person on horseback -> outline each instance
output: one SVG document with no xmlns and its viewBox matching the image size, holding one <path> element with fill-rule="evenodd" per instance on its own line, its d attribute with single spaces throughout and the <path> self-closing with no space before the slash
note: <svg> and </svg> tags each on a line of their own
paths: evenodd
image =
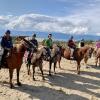
<svg viewBox="0 0 100 100">
<path fill-rule="evenodd" d="M 70 49 L 71 50 L 70 59 L 71 59 L 75 58 L 73 57 L 73 53 L 76 48 L 76 45 L 74 40 L 73 39 L 74 37 L 72 35 L 71 37 L 68 41 L 68 46 Z"/>
<path fill-rule="evenodd" d="M 31 43 L 32 47 L 27 50 L 29 52 L 28 55 L 27 60 L 31 59 L 31 55 L 32 57 L 31 53 L 36 52 L 38 48 L 38 41 L 36 39 L 36 34 L 33 34 L 32 38 L 29 42 Z"/>
<path fill-rule="evenodd" d="M 96 52 L 100 47 L 100 41 L 99 39 L 96 43 Z"/>
<path fill-rule="evenodd" d="M 4 50 L 1 60 L 0 67 L 3 65 L 5 65 L 5 58 L 6 58 L 8 54 L 11 50 L 13 48 L 12 37 L 10 36 L 11 32 L 10 30 L 7 30 L 2 38 L 1 42 L 1 46 Z"/>
<path fill-rule="evenodd" d="M 83 47 L 85 46 L 85 42 L 83 38 L 80 42 L 80 46 Z"/>
<path fill-rule="evenodd" d="M 49 39 L 45 40 L 45 46 L 47 47 L 49 54 L 50 55 L 51 55 L 51 51 L 53 44 L 52 38 L 52 34 L 48 34 L 48 38 Z"/>
<path fill-rule="evenodd" d="M 81 39 L 80 43 L 79 41 L 79 48 L 82 47 L 86 46 L 85 45 L 85 43 L 84 39 Z"/>
<path fill-rule="evenodd" d="M 36 39 L 36 34 L 33 34 L 32 39 L 30 41 L 36 49 L 37 47 L 38 49 L 38 41 Z"/>
</svg>

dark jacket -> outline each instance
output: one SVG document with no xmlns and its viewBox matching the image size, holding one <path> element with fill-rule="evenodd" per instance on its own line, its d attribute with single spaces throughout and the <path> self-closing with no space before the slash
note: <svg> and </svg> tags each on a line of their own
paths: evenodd
<svg viewBox="0 0 100 100">
<path fill-rule="evenodd" d="M 3 36 L 1 42 L 1 46 L 4 48 L 12 48 L 13 47 L 12 38 L 10 36 L 9 40 L 5 37 L 7 36 Z"/>
<path fill-rule="evenodd" d="M 81 41 L 80 43 L 81 47 L 84 47 L 85 44 L 84 41 Z"/>
<path fill-rule="evenodd" d="M 38 47 L 38 43 L 36 39 L 32 40 L 29 41 L 36 47 Z"/>
<path fill-rule="evenodd" d="M 69 47 L 74 49 L 76 46 L 74 41 L 70 39 L 68 42 L 68 45 Z"/>
</svg>

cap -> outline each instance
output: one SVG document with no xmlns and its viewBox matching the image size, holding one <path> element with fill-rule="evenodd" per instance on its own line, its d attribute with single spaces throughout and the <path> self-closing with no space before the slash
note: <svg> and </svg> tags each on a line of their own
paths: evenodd
<svg viewBox="0 0 100 100">
<path fill-rule="evenodd" d="M 32 37 L 36 37 L 36 34 L 33 34 Z"/>
<path fill-rule="evenodd" d="M 4 33 L 6 34 L 10 34 L 11 32 L 12 31 L 8 30 Z"/>
</svg>

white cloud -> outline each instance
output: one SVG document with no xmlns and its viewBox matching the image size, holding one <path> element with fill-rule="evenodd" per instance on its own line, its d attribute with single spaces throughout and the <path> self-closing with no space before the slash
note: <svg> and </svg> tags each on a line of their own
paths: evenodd
<svg viewBox="0 0 100 100">
<path fill-rule="evenodd" d="M 97 36 L 100 36 L 100 33 L 96 33 Z"/>
<path fill-rule="evenodd" d="M 86 34 L 91 33 L 89 34 L 96 33 L 97 33 L 97 36 L 100 32 L 100 10 L 98 8 L 100 8 L 99 5 L 96 9 L 94 6 L 93 9 L 90 9 L 79 11 L 73 14 L 68 16 L 69 15 L 62 17 L 55 17 L 43 15 L 37 14 L 27 14 L 19 16 L 14 16 L 10 15 L 6 16 L 0 16 L 0 28 L 5 29 L 20 30 L 39 31 L 56 32 L 68 33 L 73 34 Z"/>
<path fill-rule="evenodd" d="M 10 28 L 8 29 L 19 30 L 29 30 L 34 31 L 32 30 L 39 31 L 55 32 L 71 33 L 77 33 L 79 34 L 84 33 L 88 30 L 84 24 L 86 23 L 81 24 L 80 20 L 78 23 L 75 23 L 75 20 L 73 23 L 73 20 L 70 20 L 70 17 L 53 17 L 44 15 L 36 14 L 24 14 L 26 15 L 18 16 L 10 16 L 4 17 L 6 16 L 0 16 L 1 19 L 2 17 L 1 22 L 3 23 L 0 23 L 0 27 L 1 25 L 3 29 Z"/>
</svg>

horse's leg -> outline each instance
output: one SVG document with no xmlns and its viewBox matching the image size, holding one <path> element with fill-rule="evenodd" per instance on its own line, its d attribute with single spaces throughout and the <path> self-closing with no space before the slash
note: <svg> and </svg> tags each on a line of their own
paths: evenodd
<svg viewBox="0 0 100 100">
<path fill-rule="evenodd" d="M 20 68 L 16 69 L 17 73 L 17 85 L 20 86 L 21 86 L 21 82 L 19 82 L 19 74 Z"/>
<path fill-rule="evenodd" d="M 27 68 L 27 72 L 29 76 L 29 64 L 27 62 L 26 66 Z"/>
<path fill-rule="evenodd" d="M 98 57 L 95 58 L 95 64 L 97 65 L 95 65 L 97 68 L 98 58 Z"/>
<path fill-rule="evenodd" d="M 55 70 L 57 62 L 54 62 L 54 73 L 56 74 Z"/>
<path fill-rule="evenodd" d="M 60 68 L 61 68 L 60 64 L 60 60 L 58 61 L 59 67 Z"/>
<path fill-rule="evenodd" d="M 32 66 L 33 70 L 33 79 L 35 82 L 35 76 L 34 78 L 35 70 L 35 66 Z"/>
<path fill-rule="evenodd" d="M 99 68 L 100 66 L 100 57 L 99 59 Z"/>
<path fill-rule="evenodd" d="M 49 74 L 51 77 L 51 71 L 52 61 L 50 61 L 49 64 Z"/>
<path fill-rule="evenodd" d="M 28 75 L 30 75 L 31 74 L 30 69 L 30 64 L 27 64 Z"/>
<path fill-rule="evenodd" d="M 10 88 L 13 88 L 14 87 L 12 83 L 13 73 L 13 69 L 9 69 L 9 73 L 10 79 Z"/>
<path fill-rule="evenodd" d="M 61 65 L 60 64 L 61 60 L 61 56 L 58 60 L 59 67 L 61 70 Z"/>
<path fill-rule="evenodd" d="M 85 61 L 86 68 L 88 68 L 87 64 L 88 58 L 87 56 L 85 59 L 84 57 L 84 63 Z"/>
<path fill-rule="evenodd" d="M 42 76 L 42 79 L 45 80 L 43 72 L 43 71 L 42 67 L 43 69 L 42 62 L 39 66 Z"/>
<path fill-rule="evenodd" d="M 80 61 L 77 61 L 77 74 L 80 74 Z"/>
</svg>

